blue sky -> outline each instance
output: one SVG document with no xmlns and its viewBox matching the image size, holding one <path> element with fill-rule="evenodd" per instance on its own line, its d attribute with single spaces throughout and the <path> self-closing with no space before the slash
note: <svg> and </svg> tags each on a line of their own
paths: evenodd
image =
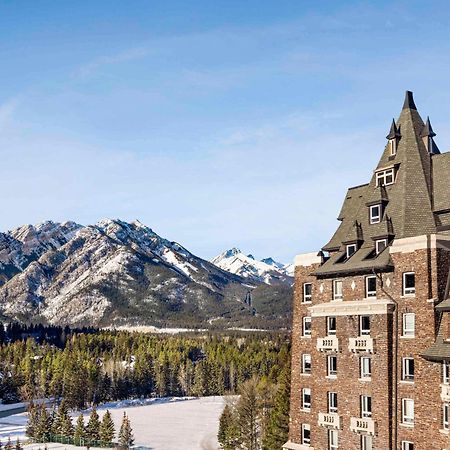
<svg viewBox="0 0 450 450">
<path fill-rule="evenodd" d="M 234 245 L 261 258 L 269 255 L 288 263 L 296 253 L 319 250 L 337 226 L 337 215 L 347 187 L 366 182 L 383 148 L 390 121 L 400 113 L 405 89 L 412 89 L 421 115 L 430 115 L 441 150 L 450 150 L 450 7 L 446 1 L 417 2 L 287 1 L 80 1 L 0 0 L 0 199 L 2 206 L 0 230 L 48 219 L 94 223 L 104 217 L 141 220 L 163 236 L 176 240 L 203 257 L 210 257 Z"/>
</svg>

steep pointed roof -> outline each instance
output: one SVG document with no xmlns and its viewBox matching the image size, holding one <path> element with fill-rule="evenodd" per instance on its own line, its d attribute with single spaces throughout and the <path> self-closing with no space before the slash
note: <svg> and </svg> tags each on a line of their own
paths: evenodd
<svg viewBox="0 0 450 450">
<path fill-rule="evenodd" d="M 427 120 L 421 132 L 420 136 L 423 137 L 432 137 L 436 136 L 436 132 L 435 134 L 434 132 L 431 125 L 429 117 L 427 117 Z"/>
<path fill-rule="evenodd" d="M 412 92 L 408 91 L 398 120 L 393 122 L 391 128 L 392 136 L 398 137 L 397 153 L 393 156 L 387 144 L 383 152 L 369 184 L 360 186 L 354 189 L 349 189 L 339 216 L 341 223 L 331 240 L 322 249 L 332 252 L 343 252 L 350 236 L 358 234 L 363 240 L 360 249 L 348 262 L 343 262 L 337 257 L 329 258 L 318 270 L 316 275 L 324 276 L 335 272 L 338 264 L 340 273 L 345 272 L 346 266 L 353 271 L 359 270 L 355 265 L 359 259 L 361 268 L 371 266 L 380 269 L 381 254 L 371 259 L 360 255 L 369 254 L 374 245 L 374 241 L 383 236 L 397 239 L 436 233 L 438 221 L 434 208 L 434 190 L 432 172 L 439 175 L 439 190 L 445 193 L 444 184 L 450 192 L 450 172 L 444 170 L 449 159 L 439 159 L 439 167 L 435 169 L 431 159 L 440 156 L 429 152 L 421 136 L 426 126 L 417 110 Z M 383 217 L 378 224 L 370 224 L 368 206 L 378 203 L 383 205 Z M 394 183 L 379 187 L 376 173 L 385 171 L 394 172 Z M 387 267 L 392 267 L 389 257 L 384 254 L 382 259 Z M 359 231 L 354 227 L 355 221 L 360 225 Z M 450 204 L 444 199 L 441 204 Z M 400 130 L 401 137 L 395 133 Z M 442 172 L 447 172 L 446 178 Z M 449 195 L 442 194 L 442 198 Z"/>
<path fill-rule="evenodd" d="M 386 139 L 390 140 L 392 139 L 399 138 L 401 135 L 399 130 L 396 125 L 395 120 L 396 119 L 392 119 L 392 122 L 389 133 L 386 137 Z"/>
</svg>

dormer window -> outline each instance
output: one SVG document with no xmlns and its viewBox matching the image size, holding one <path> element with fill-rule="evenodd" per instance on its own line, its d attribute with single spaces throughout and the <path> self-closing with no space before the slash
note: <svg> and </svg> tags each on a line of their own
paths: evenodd
<svg viewBox="0 0 450 450">
<path fill-rule="evenodd" d="M 375 245 L 376 254 L 378 255 L 379 254 L 387 247 L 387 239 L 378 239 L 380 240 L 376 240 Z"/>
<path fill-rule="evenodd" d="M 355 252 L 356 254 L 357 248 L 357 244 L 350 244 L 346 246 L 346 255 L 347 259 L 351 257 Z"/>
<path fill-rule="evenodd" d="M 377 204 L 369 207 L 370 224 L 375 224 L 380 222 L 381 220 L 382 212 L 382 208 L 381 204 Z"/>
<path fill-rule="evenodd" d="M 391 139 L 390 138 L 389 143 L 390 156 L 395 156 L 397 153 L 397 139 Z"/>
<path fill-rule="evenodd" d="M 376 185 L 377 187 L 381 186 L 385 186 L 393 184 L 395 180 L 395 172 L 393 166 L 392 168 L 376 172 Z"/>
</svg>

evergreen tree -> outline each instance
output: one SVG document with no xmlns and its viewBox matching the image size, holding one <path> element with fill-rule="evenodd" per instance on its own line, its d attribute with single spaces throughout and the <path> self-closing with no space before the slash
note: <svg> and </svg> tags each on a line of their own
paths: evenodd
<svg viewBox="0 0 450 450">
<path fill-rule="evenodd" d="M 37 406 L 31 401 L 28 406 L 28 419 L 26 427 L 26 435 L 31 438 L 35 438 L 37 428 L 39 419 L 39 410 Z"/>
<path fill-rule="evenodd" d="M 271 450 L 280 449 L 284 443 L 288 440 L 289 424 L 290 387 L 290 369 L 288 365 L 280 375 L 280 382 L 275 396 L 273 409 L 270 414 L 267 430 L 263 439 L 263 450 Z"/>
<path fill-rule="evenodd" d="M 110 445 L 114 439 L 115 431 L 114 423 L 110 413 L 108 409 L 103 416 L 100 428 L 100 440 L 103 445 Z"/>
<path fill-rule="evenodd" d="M 134 441 L 134 438 L 132 430 L 130 421 L 128 417 L 125 412 L 124 413 L 121 426 L 118 437 L 119 439 L 119 447 L 124 448 L 128 448 L 133 445 Z"/>
<path fill-rule="evenodd" d="M 86 428 L 86 438 L 90 440 L 91 441 L 99 441 L 100 437 L 100 423 L 99 416 L 96 410 L 96 409 L 95 405 L 92 409 Z"/>
<path fill-rule="evenodd" d="M 80 414 L 77 420 L 74 432 L 74 437 L 75 445 L 81 445 L 81 444 L 84 440 L 86 436 L 85 430 L 84 419 L 83 414 Z"/>
<path fill-rule="evenodd" d="M 260 419 L 259 415 L 260 411 L 259 407 L 258 388 L 258 381 L 256 377 L 255 377 L 245 382 L 240 389 L 240 397 L 237 406 L 238 421 L 240 429 L 240 435 L 243 447 L 247 450 L 258 450 L 260 438 Z"/>
<path fill-rule="evenodd" d="M 235 450 L 239 443 L 239 430 L 236 419 L 236 416 L 231 406 L 227 404 L 224 409 L 221 415 L 219 423 L 218 439 L 221 449 L 226 450 Z"/>
<path fill-rule="evenodd" d="M 49 440 L 51 434 L 52 428 L 51 416 L 49 414 L 44 403 L 39 410 L 39 417 L 36 428 L 34 437 L 39 441 L 45 442 Z"/>
<path fill-rule="evenodd" d="M 15 448 L 15 450 L 23 450 L 23 448 L 19 439 L 20 438 L 17 438 Z"/>
<path fill-rule="evenodd" d="M 61 435 L 67 437 L 72 437 L 74 433 L 74 429 L 72 421 L 67 407 L 67 403 L 63 400 L 59 405 L 55 420 L 53 426 L 53 433 L 57 435 Z"/>
<path fill-rule="evenodd" d="M 8 437 L 8 440 L 4 448 L 4 450 L 13 450 L 13 445 L 11 441 L 10 437 Z"/>
</svg>

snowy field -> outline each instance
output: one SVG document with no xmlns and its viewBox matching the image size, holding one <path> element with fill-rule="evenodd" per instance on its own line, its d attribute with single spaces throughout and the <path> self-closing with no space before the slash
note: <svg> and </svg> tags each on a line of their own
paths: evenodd
<svg viewBox="0 0 450 450">
<path fill-rule="evenodd" d="M 118 431 L 123 414 L 125 411 L 131 420 L 135 438 L 135 445 L 145 446 L 153 450 L 218 450 L 217 434 L 219 418 L 225 404 L 225 399 L 221 397 L 205 397 L 197 399 L 190 398 L 180 399 L 173 398 L 142 401 L 113 402 L 98 408 L 98 412 L 101 418 L 107 408 L 111 413 Z M 13 441 L 18 437 L 25 440 L 26 412 L 6 417 L 0 418 L 0 439 L 4 445 L 9 435 Z M 48 446 L 49 449 L 64 448 L 68 450 L 73 446 L 54 444 Z M 26 446 L 27 450 L 35 450 L 42 449 L 43 445 L 34 444 Z M 86 411 L 85 420 L 90 411 Z"/>
</svg>

